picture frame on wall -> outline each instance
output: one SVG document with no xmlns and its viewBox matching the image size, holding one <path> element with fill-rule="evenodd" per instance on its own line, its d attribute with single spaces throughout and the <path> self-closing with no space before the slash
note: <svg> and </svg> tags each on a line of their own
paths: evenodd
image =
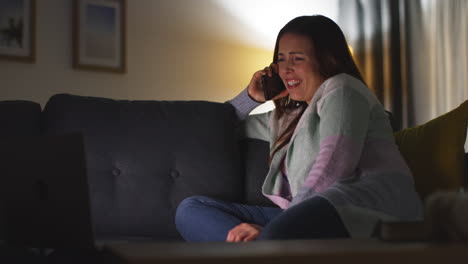
<svg viewBox="0 0 468 264">
<path fill-rule="evenodd" d="M 73 45 L 73 67 L 77 69 L 119 73 L 126 73 L 126 0 L 74 0 Z"/>
<path fill-rule="evenodd" d="M 0 59 L 31 63 L 35 63 L 35 48 L 36 0 L 0 0 Z"/>
</svg>

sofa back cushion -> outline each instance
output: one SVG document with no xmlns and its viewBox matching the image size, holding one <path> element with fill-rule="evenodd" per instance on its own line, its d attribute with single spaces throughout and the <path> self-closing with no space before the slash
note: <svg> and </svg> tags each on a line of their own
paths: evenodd
<svg viewBox="0 0 468 264">
<path fill-rule="evenodd" d="M 26 101 L 2 101 L 0 104 L 0 137 L 17 136 L 36 136 L 40 134 L 40 130 L 41 108 L 39 104 L 34 102 Z"/>
<path fill-rule="evenodd" d="M 135 101 L 117 100 L 61 94 L 51 97 L 44 110 L 44 133 L 49 134 L 57 134 L 71 132 L 81 132 L 85 139 L 86 156 L 94 227 L 97 237 L 103 239 L 137 238 L 163 240 L 180 239 L 174 224 L 174 213 L 180 201 L 187 197 L 195 195 L 206 195 L 232 201 L 241 201 L 243 197 L 243 180 L 241 168 L 239 147 L 235 139 L 236 116 L 233 107 L 228 104 L 194 101 Z"/>
<path fill-rule="evenodd" d="M 464 147 L 465 142 L 468 117 L 468 101 L 466 101 L 455 109 L 424 124 L 411 128 L 405 129 L 395 133 L 395 138 L 401 152 L 413 174 L 415 181 L 416 189 L 423 200 L 432 193 L 438 190 L 456 190 L 463 186 L 466 182 L 465 154 Z"/>
</svg>

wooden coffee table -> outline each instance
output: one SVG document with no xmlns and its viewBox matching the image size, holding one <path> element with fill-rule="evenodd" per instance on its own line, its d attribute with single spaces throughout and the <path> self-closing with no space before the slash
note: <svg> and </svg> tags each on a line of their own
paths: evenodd
<svg viewBox="0 0 468 264">
<path fill-rule="evenodd" d="M 340 263 L 347 264 L 395 264 L 406 263 L 417 264 L 421 263 L 426 264 L 438 263 L 449 264 L 468 263 L 468 242 L 446 243 L 404 242 L 385 242 L 378 240 L 311 240 L 279 241 L 262 241 L 243 243 L 181 243 L 177 242 L 171 243 L 115 243 L 105 246 L 122 259 L 124 263 L 140 264 L 159 263 L 215 264 L 229 264 L 234 263 L 251 264 L 267 263 L 290 264 L 300 264 L 304 263 L 313 264 L 325 263 L 330 264 Z"/>
</svg>

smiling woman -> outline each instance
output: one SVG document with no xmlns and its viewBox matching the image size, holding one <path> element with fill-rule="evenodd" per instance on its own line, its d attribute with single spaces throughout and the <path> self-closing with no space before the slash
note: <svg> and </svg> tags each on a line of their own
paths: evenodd
<svg viewBox="0 0 468 264">
<path fill-rule="evenodd" d="M 303 36 L 295 34 L 286 34 L 280 39 L 277 62 L 279 75 L 286 83 L 289 96 L 292 100 L 305 102 L 309 104 L 313 96 L 320 85 L 325 79 L 318 71 L 316 62 L 314 60 L 314 52 L 311 40 Z"/>
<path fill-rule="evenodd" d="M 411 174 L 395 143 L 389 118 L 379 101 L 366 85 L 354 61 L 343 33 L 334 21 L 321 15 L 295 17 L 280 30 L 276 40 L 272 64 L 254 73 L 246 89 L 229 102 L 233 105 L 241 122 L 245 137 L 263 140 L 270 143 L 270 167 L 260 191 L 278 207 L 265 207 L 234 203 L 202 196 L 189 197 L 179 204 L 176 215 L 176 226 L 182 236 L 189 241 L 206 241 L 223 240 L 229 242 L 281 239 L 370 238 L 378 221 L 413 221 L 422 218 L 422 204 L 416 192 Z M 273 98 L 276 107 L 272 112 L 256 115 L 248 115 L 253 108 L 266 101 L 262 79 L 263 76 L 272 76 L 278 73 L 286 88 Z"/>
</svg>

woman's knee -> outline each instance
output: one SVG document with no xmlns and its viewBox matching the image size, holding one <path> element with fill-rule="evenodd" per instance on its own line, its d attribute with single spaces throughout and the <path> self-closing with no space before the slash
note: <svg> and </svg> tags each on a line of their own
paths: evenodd
<svg viewBox="0 0 468 264">
<path fill-rule="evenodd" d="M 202 203 L 203 200 L 208 198 L 209 197 L 201 196 L 192 196 L 184 199 L 180 202 L 177 208 L 177 210 L 184 208 L 195 206 L 196 206 Z"/>
<path fill-rule="evenodd" d="M 176 222 L 176 224 L 180 224 L 184 219 L 190 219 L 187 216 L 193 213 L 195 209 L 200 207 L 205 199 L 208 199 L 208 197 L 202 196 L 193 196 L 186 198 L 180 202 L 176 210 L 175 218 Z"/>
</svg>

